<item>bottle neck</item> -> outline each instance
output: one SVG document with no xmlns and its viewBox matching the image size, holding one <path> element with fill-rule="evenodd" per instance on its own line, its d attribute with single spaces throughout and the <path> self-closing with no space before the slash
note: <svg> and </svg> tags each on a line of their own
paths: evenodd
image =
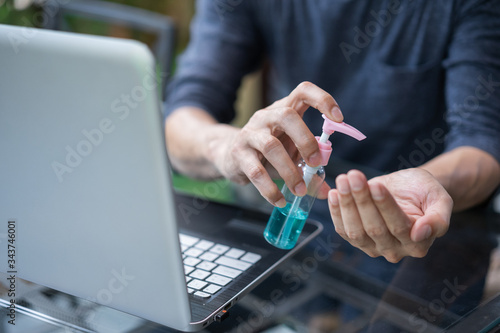
<svg viewBox="0 0 500 333">
<path fill-rule="evenodd" d="M 310 181 L 311 183 L 312 178 L 316 173 L 319 168 L 320 167 L 311 167 L 308 165 L 306 165 L 305 168 L 303 178 L 307 187 L 309 187 Z"/>
</svg>

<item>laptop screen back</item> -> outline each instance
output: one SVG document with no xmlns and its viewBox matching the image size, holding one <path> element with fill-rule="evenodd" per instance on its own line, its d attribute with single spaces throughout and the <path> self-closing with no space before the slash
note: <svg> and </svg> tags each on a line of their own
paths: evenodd
<svg viewBox="0 0 500 333">
<path fill-rule="evenodd" d="M 146 47 L 137 42 L 0 25 L 0 158 L 0 234 L 7 234 L 8 221 L 16 221 L 16 273 L 18 277 L 90 300 L 178 329 L 186 328 L 190 315 L 179 248 L 174 205 L 162 130 L 153 59 Z M 0 265 L 2 272 L 11 271 L 4 259 Z M 7 247 L 1 246 L 0 257 L 7 258 Z"/>
</svg>

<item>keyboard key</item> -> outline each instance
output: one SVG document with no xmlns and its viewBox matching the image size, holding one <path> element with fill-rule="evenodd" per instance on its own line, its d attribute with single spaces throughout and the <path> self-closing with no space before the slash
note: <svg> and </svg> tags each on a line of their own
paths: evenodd
<svg viewBox="0 0 500 333">
<path fill-rule="evenodd" d="M 181 244 L 184 244 L 188 246 L 192 246 L 198 242 L 199 240 L 199 238 L 194 237 L 184 234 L 179 234 L 179 239 Z"/>
<path fill-rule="evenodd" d="M 230 257 L 236 259 L 240 258 L 240 257 L 246 252 L 240 249 L 232 248 L 226 254 L 225 252 L 225 256 Z"/>
<path fill-rule="evenodd" d="M 210 273 L 206 271 L 199 269 L 196 270 L 190 274 L 191 277 L 196 278 L 202 280 L 204 280 L 208 275 L 209 277 Z"/>
<path fill-rule="evenodd" d="M 191 281 L 193 279 L 191 277 L 187 276 L 185 276 L 186 282 L 187 283 Z"/>
<path fill-rule="evenodd" d="M 185 276 L 186 275 L 187 275 L 195 269 L 195 268 L 190 266 L 184 265 Z"/>
<path fill-rule="evenodd" d="M 195 247 L 206 251 L 207 250 L 211 248 L 214 244 L 214 243 L 209 241 L 203 240 L 201 240 L 201 241 L 197 243 Z"/>
<path fill-rule="evenodd" d="M 196 291 L 193 295 L 201 298 L 206 299 L 211 297 L 211 294 L 206 293 L 201 291 Z"/>
<path fill-rule="evenodd" d="M 209 252 L 207 252 L 198 257 L 200 259 L 211 262 L 212 261 L 213 261 L 220 256 L 219 255 Z"/>
<path fill-rule="evenodd" d="M 217 244 L 211 248 L 210 251 L 220 255 L 224 254 L 225 252 L 229 250 L 229 247 L 224 245 L 218 244 Z"/>
<path fill-rule="evenodd" d="M 221 288 L 222 287 L 212 284 L 208 285 L 203 291 L 210 294 L 214 294 L 220 290 Z"/>
<path fill-rule="evenodd" d="M 201 260 L 196 258 L 190 257 L 189 256 L 185 258 L 183 262 L 185 266 L 186 265 L 191 266 L 196 266 L 199 262 L 200 264 Z"/>
<path fill-rule="evenodd" d="M 186 250 L 190 247 L 184 244 L 181 244 L 181 252 L 187 251 Z"/>
<path fill-rule="evenodd" d="M 193 257 L 197 257 L 205 251 L 195 248 L 191 248 L 184 252 L 185 255 Z"/>
<path fill-rule="evenodd" d="M 190 288 L 198 290 L 201 289 L 207 285 L 209 283 L 195 279 L 191 281 L 187 286 Z"/>
<path fill-rule="evenodd" d="M 220 265 L 222 266 L 219 266 L 212 271 L 212 273 L 216 273 L 222 275 L 232 278 L 234 278 L 238 276 L 242 273 L 242 271 L 224 266 Z"/>
<path fill-rule="evenodd" d="M 250 263 L 234 259 L 223 256 L 220 256 L 215 262 L 215 263 L 227 266 L 233 268 L 241 270 L 245 270 L 252 266 L 251 265 Z"/>
<path fill-rule="evenodd" d="M 195 291 L 195 290 L 191 288 L 187 288 L 188 293 L 191 294 Z"/>
<path fill-rule="evenodd" d="M 211 276 L 206 279 L 206 281 L 222 286 L 224 286 L 228 284 L 228 283 L 232 281 L 232 279 L 216 274 L 212 274 Z"/>
<path fill-rule="evenodd" d="M 261 259 L 261 255 L 260 255 L 253 253 L 249 252 L 244 255 L 244 256 L 239 259 L 245 261 L 252 263 L 252 264 L 255 263 Z"/>
<path fill-rule="evenodd" d="M 208 271 L 210 271 L 217 266 L 217 265 L 211 262 L 206 261 L 202 261 L 201 263 L 196 266 L 197 268 L 202 269 Z"/>
</svg>

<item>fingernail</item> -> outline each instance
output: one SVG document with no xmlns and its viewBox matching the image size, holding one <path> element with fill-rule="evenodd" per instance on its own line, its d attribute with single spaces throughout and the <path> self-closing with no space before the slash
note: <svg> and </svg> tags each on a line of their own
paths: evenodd
<svg viewBox="0 0 500 333">
<path fill-rule="evenodd" d="M 432 230 L 430 226 L 426 225 L 425 228 L 425 239 L 429 239 L 432 233 Z"/>
<path fill-rule="evenodd" d="M 303 196 L 306 195 L 307 191 L 307 189 L 304 183 L 301 181 L 300 183 L 295 186 L 294 191 L 295 189 L 295 194 L 299 196 Z"/>
<path fill-rule="evenodd" d="M 364 183 L 357 177 L 351 177 L 353 178 L 349 179 L 350 186 L 353 191 L 359 191 L 363 189 L 364 185 Z"/>
<path fill-rule="evenodd" d="M 319 152 L 316 152 L 312 154 L 309 159 L 309 164 L 311 164 L 311 166 L 318 166 L 321 162 L 321 156 Z"/>
<path fill-rule="evenodd" d="M 350 192 L 350 188 L 349 183 L 347 179 L 342 177 L 337 179 L 337 190 L 342 194 L 349 194 Z"/>
<path fill-rule="evenodd" d="M 282 198 L 276 202 L 275 205 L 276 206 L 280 208 L 281 208 L 285 207 L 287 202 L 286 201 L 284 198 Z"/>
<path fill-rule="evenodd" d="M 339 206 L 339 202 L 337 193 L 334 191 L 330 191 L 329 194 L 329 200 L 331 205 L 335 206 Z"/>
<path fill-rule="evenodd" d="M 430 226 L 429 225 L 425 225 L 419 229 L 416 234 L 415 237 L 414 241 L 416 242 L 420 242 L 425 240 L 429 238 L 431 236 L 432 230 Z"/>
<path fill-rule="evenodd" d="M 339 107 L 334 107 L 332 110 L 332 116 L 334 120 L 339 122 L 343 121 L 343 115 Z"/>
<path fill-rule="evenodd" d="M 372 198 L 375 200 L 380 201 L 384 198 L 380 185 L 376 185 L 372 187 L 371 186 L 371 190 Z"/>
</svg>

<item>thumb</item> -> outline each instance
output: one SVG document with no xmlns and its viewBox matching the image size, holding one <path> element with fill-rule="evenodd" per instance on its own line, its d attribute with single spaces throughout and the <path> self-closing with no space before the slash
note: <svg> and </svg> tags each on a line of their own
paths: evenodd
<svg viewBox="0 0 500 333">
<path fill-rule="evenodd" d="M 412 228 L 410 238 L 415 242 L 419 242 L 431 237 L 434 238 L 443 236 L 447 231 L 449 226 L 453 205 L 453 200 L 443 187 L 439 187 L 434 189 L 430 194 L 426 196 L 426 199 L 422 205 L 424 213 L 424 215 L 417 220 Z"/>
<path fill-rule="evenodd" d="M 433 210 L 427 210 L 423 216 L 416 220 L 412 227 L 410 237 L 413 242 L 421 242 L 428 239 L 433 238 L 440 237 L 444 235 L 447 231 L 449 226 L 450 215 L 445 212 Z M 450 210 L 451 213 L 451 207 Z"/>
</svg>

